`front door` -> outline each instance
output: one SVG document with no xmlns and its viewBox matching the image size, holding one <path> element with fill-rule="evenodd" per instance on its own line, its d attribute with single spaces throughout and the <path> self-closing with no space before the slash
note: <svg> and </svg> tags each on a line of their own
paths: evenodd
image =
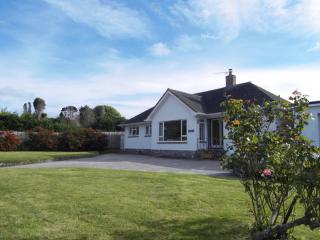
<svg viewBox="0 0 320 240">
<path fill-rule="evenodd" d="M 223 123 L 222 119 L 211 119 L 211 147 L 214 148 L 219 148 L 223 147 Z"/>
</svg>

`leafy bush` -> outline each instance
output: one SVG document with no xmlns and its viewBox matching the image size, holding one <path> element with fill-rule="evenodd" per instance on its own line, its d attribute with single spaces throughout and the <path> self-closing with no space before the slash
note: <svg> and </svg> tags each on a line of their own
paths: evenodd
<svg viewBox="0 0 320 240">
<path fill-rule="evenodd" d="M 79 128 L 75 122 L 70 122 L 60 121 L 60 119 L 45 118 L 37 119 L 32 115 L 30 114 L 23 114 L 20 116 L 14 113 L 6 112 L 0 112 L 0 131 L 26 131 L 31 130 L 37 127 L 39 127 L 51 130 L 57 132 L 61 132 L 66 131 L 71 129 L 75 129 Z"/>
<path fill-rule="evenodd" d="M 18 115 L 14 113 L 4 112 L 0 112 L 0 131 L 10 131 L 8 130 L 21 131 L 23 128 L 23 124 L 22 124 Z"/>
<path fill-rule="evenodd" d="M 107 140 L 106 135 L 105 135 L 101 132 L 97 130 L 91 129 L 82 129 L 78 132 L 80 132 L 80 136 L 82 145 L 81 146 L 81 150 L 92 151 L 94 151 L 105 150 L 107 146 Z"/>
<path fill-rule="evenodd" d="M 58 138 L 58 146 L 59 150 L 68 151 L 77 151 L 81 149 L 82 147 L 82 142 L 79 131 L 67 131 L 62 133 L 61 133 Z"/>
<path fill-rule="evenodd" d="M 27 132 L 28 138 L 25 144 L 29 150 L 56 150 L 57 148 L 58 140 L 58 136 L 53 131 L 38 127 L 33 130 L 34 131 L 29 131 Z"/>
<path fill-rule="evenodd" d="M 60 150 L 69 151 L 77 151 L 81 150 L 86 151 L 98 151 L 105 150 L 107 146 L 107 139 L 105 135 L 99 131 L 91 129 L 81 129 L 77 130 L 67 131 L 60 134 L 58 138 L 58 147 Z"/>
<path fill-rule="evenodd" d="M 13 151 L 17 150 L 19 145 L 20 145 L 21 141 L 20 140 L 16 135 L 11 132 L 0 132 L 0 151 Z"/>
<path fill-rule="evenodd" d="M 302 134 L 305 125 L 308 121 L 309 115 L 307 110 L 309 103 L 306 97 L 295 91 L 289 102 L 282 100 L 265 102 L 262 106 L 253 102 L 233 99 L 228 100 L 226 104 L 226 114 L 225 118 L 228 137 L 233 143 L 228 150 L 232 150 L 230 156 L 225 156 L 224 165 L 238 169 L 241 174 L 241 181 L 251 200 L 252 213 L 254 217 L 253 239 L 263 240 L 280 239 L 290 239 L 294 227 L 304 225 L 313 230 L 320 227 L 320 149 L 316 147 L 306 138 Z M 296 213 L 296 206 L 300 202 L 304 212 Z"/>
</svg>

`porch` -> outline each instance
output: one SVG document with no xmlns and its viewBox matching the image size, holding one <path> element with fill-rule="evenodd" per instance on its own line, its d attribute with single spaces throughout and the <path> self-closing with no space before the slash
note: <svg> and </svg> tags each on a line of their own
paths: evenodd
<svg viewBox="0 0 320 240">
<path fill-rule="evenodd" d="M 211 118 L 209 119 L 200 119 L 198 120 L 199 132 L 197 140 L 197 149 L 200 150 L 205 150 L 216 151 L 220 152 L 224 150 L 224 125 L 223 118 Z"/>
</svg>

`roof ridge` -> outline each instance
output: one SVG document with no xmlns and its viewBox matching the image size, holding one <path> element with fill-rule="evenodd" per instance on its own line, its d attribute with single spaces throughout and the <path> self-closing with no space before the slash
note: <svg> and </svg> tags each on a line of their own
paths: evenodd
<svg viewBox="0 0 320 240">
<path fill-rule="evenodd" d="M 217 91 L 227 89 L 227 87 L 220 87 L 222 88 L 218 88 L 205 91 L 196 93 L 193 94 L 196 95 L 197 95 L 213 91 Z M 252 82 L 251 81 L 247 81 L 249 82 L 240 83 L 233 86 L 231 88 L 240 86 L 242 85 L 251 83 L 252 85 Z"/>
<path fill-rule="evenodd" d="M 283 99 L 279 96 L 281 95 L 276 95 L 269 91 L 255 84 L 250 82 L 252 85 L 264 93 L 264 94 L 273 99 L 280 99 L 278 98 Z"/>
</svg>

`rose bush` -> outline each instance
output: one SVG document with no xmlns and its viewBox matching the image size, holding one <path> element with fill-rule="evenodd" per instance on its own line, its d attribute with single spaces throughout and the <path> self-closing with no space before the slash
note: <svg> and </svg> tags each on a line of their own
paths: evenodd
<svg viewBox="0 0 320 240">
<path fill-rule="evenodd" d="M 0 132 L 0 151 L 13 151 L 17 150 L 21 142 L 20 138 L 15 135 L 14 133 L 10 132 Z"/>
<path fill-rule="evenodd" d="M 309 103 L 306 97 L 296 91 L 290 99 L 292 103 L 281 99 L 275 101 L 262 103 L 232 99 L 227 100 L 225 105 L 226 111 L 225 121 L 228 132 L 227 138 L 233 143 L 228 146 L 229 153 L 223 158 L 223 167 L 232 169 L 240 175 L 242 183 L 251 200 L 251 211 L 255 220 L 252 232 L 253 238 L 261 240 L 278 239 L 288 239 L 293 236 L 293 228 L 299 225 L 307 225 L 312 231 L 320 226 L 320 160 L 319 156 L 320 150 L 316 147 L 306 138 L 302 134 L 304 127 L 308 122 L 309 114 L 307 110 Z M 303 214 L 299 216 L 294 212 L 298 203 L 303 206 Z"/>
</svg>

